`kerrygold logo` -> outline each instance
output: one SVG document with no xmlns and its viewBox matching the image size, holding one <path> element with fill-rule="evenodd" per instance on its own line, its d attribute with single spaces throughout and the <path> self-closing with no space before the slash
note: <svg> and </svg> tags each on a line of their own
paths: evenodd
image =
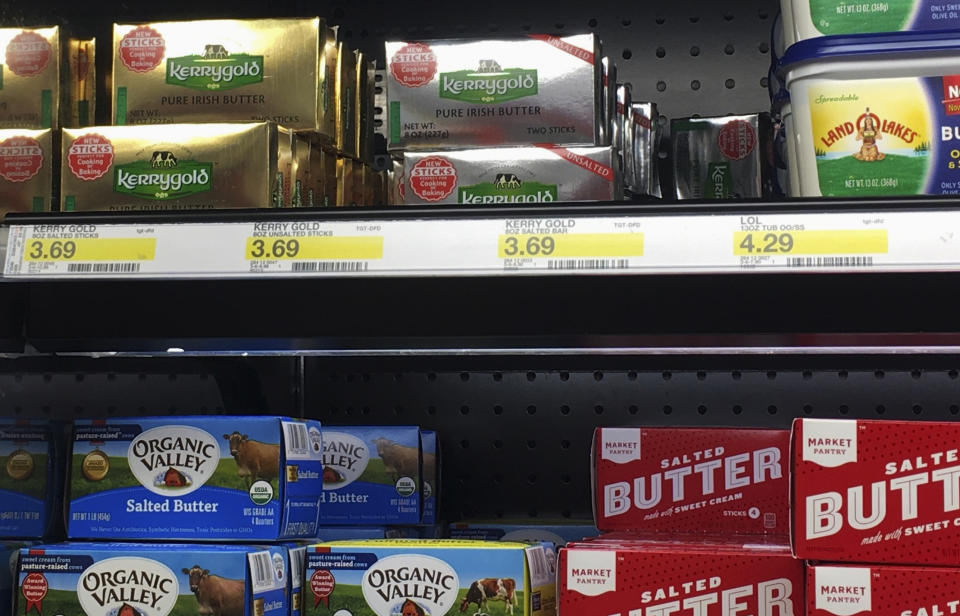
<svg viewBox="0 0 960 616">
<path fill-rule="evenodd" d="M 460 187 L 458 195 L 459 203 L 468 204 L 528 203 L 546 203 L 558 201 L 558 190 L 557 185 L 528 181 L 524 182 L 514 173 L 498 173 L 493 182 L 482 183 Z"/>
<path fill-rule="evenodd" d="M 374 613 L 380 616 L 389 616 L 393 614 L 425 614 L 429 616 L 439 616 L 447 613 L 454 604 L 460 589 L 457 573 L 448 563 L 430 556 L 403 554 L 380 559 L 367 570 L 361 581 L 363 597 Z"/>
<path fill-rule="evenodd" d="M 149 559 L 134 557 L 118 557 L 97 562 L 83 572 L 77 581 L 77 596 L 83 612 L 92 616 L 114 614 L 118 616 L 168 616 L 179 597 L 179 585 L 175 574 L 163 564 Z"/>
<path fill-rule="evenodd" d="M 178 496 L 189 494 L 203 485 L 215 471 L 220 459 L 220 448 L 215 438 L 205 431 L 194 427 L 173 425 L 150 429 L 138 435 L 129 445 L 127 456 L 128 465 L 135 478 L 149 491 L 165 496 Z"/>
<path fill-rule="evenodd" d="M 208 191 L 212 189 L 213 163 L 188 160 L 178 160 L 171 151 L 154 151 L 150 161 L 136 161 L 115 167 L 114 191 L 143 199 L 162 200 L 181 198 L 189 195 Z"/>
<path fill-rule="evenodd" d="M 264 70 L 263 55 L 251 55 L 242 53 L 231 54 L 220 44 L 206 44 L 203 54 L 168 58 L 166 83 L 204 91 L 211 90 L 231 89 L 262 82 Z"/>
<path fill-rule="evenodd" d="M 488 104 L 504 102 L 538 94 L 538 72 L 534 69 L 510 68 L 502 69 L 498 63 L 492 60 L 481 60 L 478 70 L 464 70 L 440 74 L 440 97 L 470 103 L 483 103 Z"/>
</svg>

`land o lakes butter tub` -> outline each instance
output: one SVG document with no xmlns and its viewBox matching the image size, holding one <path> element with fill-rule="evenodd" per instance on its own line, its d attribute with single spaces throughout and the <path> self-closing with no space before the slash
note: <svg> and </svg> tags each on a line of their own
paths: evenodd
<svg viewBox="0 0 960 616">
<path fill-rule="evenodd" d="M 817 37 L 828 36 L 905 31 L 934 31 L 960 28 L 960 5 L 954 0 L 780 0 L 785 44 L 789 46 L 799 41 Z"/>
<path fill-rule="evenodd" d="M 789 147 L 798 181 L 790 183 L 792 196 L 827 196 L 844 197 L 928 194 L 960 194 L 960 33 L 939 32 L 829 37 L 804 41 L 788 49 L 778 69 L 790 94 Z"/>
</svg>

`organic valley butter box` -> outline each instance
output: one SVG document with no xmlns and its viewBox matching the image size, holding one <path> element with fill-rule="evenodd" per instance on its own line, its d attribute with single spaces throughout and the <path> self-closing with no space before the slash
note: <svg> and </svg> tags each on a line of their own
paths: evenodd
<svg viewBox="0 0 960 616">
<path fill-rule="evenodd" d="M 330 616 L 347 613 L 353 616 L 441 616 L 445 614 L 484 613 L 490 616 L 554 616 L 556 603 L 555 567 L 551 570 L 553 548 L 539 544 L 447 540 L 386 539 L 378 540 L 328 542 L 307 547 L 305 578 L 305 616 Z"/>
<path fill-rule="evenodd" d="M 0 538 L 43 538 L 50 529 L 55 517 L 59 516 L 60 494 L 57 480 L 62 480 L 63 452 L 57 447 L 56 432 L 57 428 L 51 424 L 39 422 L 3 420 L 0 424 Z"/>
<path fill-rule="evenodd" d="M 317 131 L 329 141 L 334 137 L 329 78 L 333 70 L 325 64 L 332 58 L 326 47 L 336 37 L 321 18 L 303 19 L 212 20 L 156 23 L 135 25 L 115 24 L 113 46 L 113 116 L 115 124 L 161 124 L 195 122 L 272 121 L 295 130 Z"/>
<path fill-rule="evenodd" d="M 789 432 L 785 430 L 736 428 L 604 427 L 595 431 L 592 453 L 595 519 L 599 530 L 625 530 L 670 533 L 724 533 L 754 535 L 779 535 L 786 538 L 789 524 Z"/>
<path fill-rule="evenodd" d="M 288 578 L 291 574 L 286 546 L 248 546 L 217 544 L 66 543 L 21 548 L 19 556 L 15 614 L 25 616 L 30 614 L 76 616 L 178 616 L 190 614 L 206 614 L 220 616 L 289 616 Z"/>
<path fill-rule="evenodd" d="M 322 491 L 322 440 L 319 422 L 260 416 L 182 416 L 121 418 L 75 421 L 69 486 L 68 537 L 88 539 L 269 540 L 316 537 L 318 506 Z"/>
<path fill-rule="evenodd" d="M 235 124 L 191 124 L 139 126 L 93 127 L 78 129 L 64 129 L 62 141 L 60 205 L 63 211 L 116 210 L 162 210 L 269 207 L 276 197 L 278 142 L 277 126 L 272 123 L 239 123 Z"/>
<path fill-rule="evenodd" d="M 960 425 L 953 422 L 937 422 L 795 419 L 793 426 L 792 442 L 793 522 L 791 528 L 793 551 L 799 559 L 923 565 L 960 565 L 960 455 Z"/>
<path fill-rule="evenodd" d="M 32 212 L 49 211 L 52 205 L 53 183 L 53 170 L 56 159 L 56 153 L 53 148 L 52 130 L 0 129 L 0 212 Z"/>
<path fill-rule="evenodd" d="M 422 501 L 422 454 L 419 428 L 415 426 L 335 426 L 323 428 L 323 496 L 320 511 L 320 525 L 353 525 L 416 524 L 421 521 Z"/>
<path fill-rule="evenodd" d="M 426 150 L 523 145 L 546 143 L 570 145 L 596 145 L 600 136 L 601 88 L 598 41 L 594 34 L 563 36 L 532 34 L 522 38 L 398 41 L 386 42 L 388 118 L 388 148 L 399 150 Z"/>
<path fill-rule="evenodd" d="M 61 102 L 60 72 L 61 68 L 60 29 L 55 26 L 47 28 L 26 29 L 22 28 L 0 28 L 0 129 L 11 128 L 45 129 L 58 127 Z"/>
</svg>

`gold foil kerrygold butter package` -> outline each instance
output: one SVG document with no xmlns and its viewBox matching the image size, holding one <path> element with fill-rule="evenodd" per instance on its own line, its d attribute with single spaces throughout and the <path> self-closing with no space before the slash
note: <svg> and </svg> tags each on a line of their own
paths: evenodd
<svg viewBox="0 0 960 616">
<path fill-rule="evenodd" d="M 338 205 L 338 195 L 337 191 L 338 187 L 338 155 L 334 152 L 327 149 L 322 149 L 322 167 L 323 187 L 322 205 L 327 206 L 334 206 Z"/>
<path fill-rule="evenodd" d="M 594 145 L 599 140 L 601 83 L 597 37 L 592 34 L 560 37 L 541 35 L 491 40 L 468 39 L 462 40 L 398 41 L 386 43 L 388 118 L 388 147 L 393 150 L 427 150 L 524 145 L 543 143 L 571 145 Z"/>
<path fill-rule="evenodd" d="M 336 161 L 336 206 L 346 206 L 355 205 L 354 184 L 354 167 L 353 160 L 349 158 L 341 156 L 337 156 Z"/>
<path fill-rule="evenodd" d="M 464 204 L 477 205 L 515 203 L 547 203 L 581 201 L 610 201 L 622 198 L 622 181 L 617 153 L 612 147 L 568 148 L 545 145 L 540 147 L 479 149 L 445 152 L 404 153 L 404 173 L 405 179 L 404 204 Z"/>
<path fill-rule="evenodd" d="M 90 126 L 95 124 L 96 92 L 95 39 L 71 39 L 64 41 L 67 55 L 66 64 L 66 83 L 62 84 L 67 93 L 67 109 L 64 125 L 75 128 Z"/>
<path fill-rule="evenodd" d="M 269 207 L 272 202 L 277 174 L 278 139 L 277 126 L 272 123 L 238 123 L 234 124 L 190 124 L 125 127 L 95 127 L 63 130 L 61 165 L 61 209 L 65 211 L 239 208 Z"/>
<path fill-rule="evenodd" d="M 61 98 L 60 75 L 61 53 L 59 28 L 55 26 L 47 28 L 26 29 L 16 28 L 0 28 L 0 128 L 22 128 L 33 129 L 58 128 L 61 109 Z"/>
<path fill-rule="evenodd" d="M 368 77 L 370 62 L 367 56 L 360 51 L 356 51 L 354 102 L 354 150 L 356 157 L 360 160 L 364 160 L 363 155 L 367 148 L 364 132 L 368 123 L 366 99 L 368 90 Z"/>
<path fill-rule="evenodd" d="M 340 43 L 337 59 L 338 63 L 336 90 L 336 137 L 335 144 L 338 151 L 345 155 L 356 156 L 356 119 L 355 108 L 356 104 L 357 60 L 356 54 L 344 44 Z"/>
<path fill-rule="evenodd" d="M 0 129 L 0 213 L 13 212 L 37 212 L 50 210 L 52 202 L 53 167 L 56 161 L 51 130 Z"/>
<path fill-rule="evenodd" d="M 332 140 L 329 94 L 325 99 L 328 55 L 325 48 L 333 34 L 321 18 L 303 19 L 215 20 L 153 23 L 137 25 L 113 24 L 113 118 L 116 125 L 241 121 L 273 121 L 293 130 L 317 131 Z"/>
<path fill-rule="evenodd" d="M 671 122 L 672 150 L 676 195 L 678 199 L 709 199 L 758 198 L 764 196 L 769 172 L 766 152 L 770 147 L 768 135 L 771 131 L 769 116 L 764 114 L 676 119 Z"/>
</svg>

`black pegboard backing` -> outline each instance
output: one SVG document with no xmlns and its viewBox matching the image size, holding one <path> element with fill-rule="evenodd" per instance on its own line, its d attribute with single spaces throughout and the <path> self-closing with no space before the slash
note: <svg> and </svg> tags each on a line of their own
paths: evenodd
<svg viewBox="0 0 960 616">
<path fill-rule="evenodd" d="M 98 70 L 108 71 L 110 22 L 225 17 L 298 16 L 320 14 L 341 27 L 341 37 L 353 47 L 364 50 L 383 63 L 384 39 L 519 35 L 535 32 L 556 34 L 595 32 L 603 39 L 605 52 L 619 65 L 619 80 L 633 83 L 635 99 L 657 102 L 666 117 L 754 112 L 769 107 L 766 80 L 769 64 L 770 30 L 779 5 L 778 0 L 681 0 L 650 2 L 568 2 L 489 0 L 482 2 L 437 3 L 431 0 L 406 0 L 402 2 L 382 2 L 335 0 L 327 2 L 240 0 L 231 3 L 228 10 L 219 4 L 174 0 L 157 3 L 106 0 L 99 2 L 5 0 L 0 7 L 0 24 L 44 24 L 53 22 L 68 25 L 79 33 L 99 36 L 103 52 L 98 55 Z M 100 105 L 101 122 L 107 120 L 106 106 Z M 101 104 L 109 100 L 105 91 L 97 94 Z"/>
<path fill-rule="evenodd" d="M 413 369 L 409 359 L 386 362 L 307 359 L 305 374 L 305 414 L 329 424 L 416 424 L 439 431 L 444 462 L 442 507 L 448 520 L 469 517 L 589 517 L 589 447 L 593 429 L 598 426 L 641 425 L 789 427 L 792 417 L 809 417 L 960 420 L 960 358 L 914 359 L 913 368 L 901 359 L 850 360 L 843 358 L 798 358 L 795 362 L 775 359 L 705 359 L 700 369 L 694 356 L 681 361 L 662 359 L 657 370 L 657 358 L 647 358 L 631 369 L 629 359 L 597 369 L 584 368 L 582 359 L 565 370 L 562 359 L 530 359 L 531 369 L 520 369 L 517 362 L 502 370 L 479 367 L 476 361 L 451 358 L 427 361 Z"/>
<path fill-rule="evenodd" d="M 144 357 L 106 358 L 42 356 L 0 360 L 0 416 L 18 418 L 68 420 L 78 418 L 121 416 L 205 414 L 284 414 L 297 416 L 300 412 L 297 379 L 298 359 L 286 357 L 246 359 L 225 357 L 213 358 L 148 358 Z"/>
</svg>

